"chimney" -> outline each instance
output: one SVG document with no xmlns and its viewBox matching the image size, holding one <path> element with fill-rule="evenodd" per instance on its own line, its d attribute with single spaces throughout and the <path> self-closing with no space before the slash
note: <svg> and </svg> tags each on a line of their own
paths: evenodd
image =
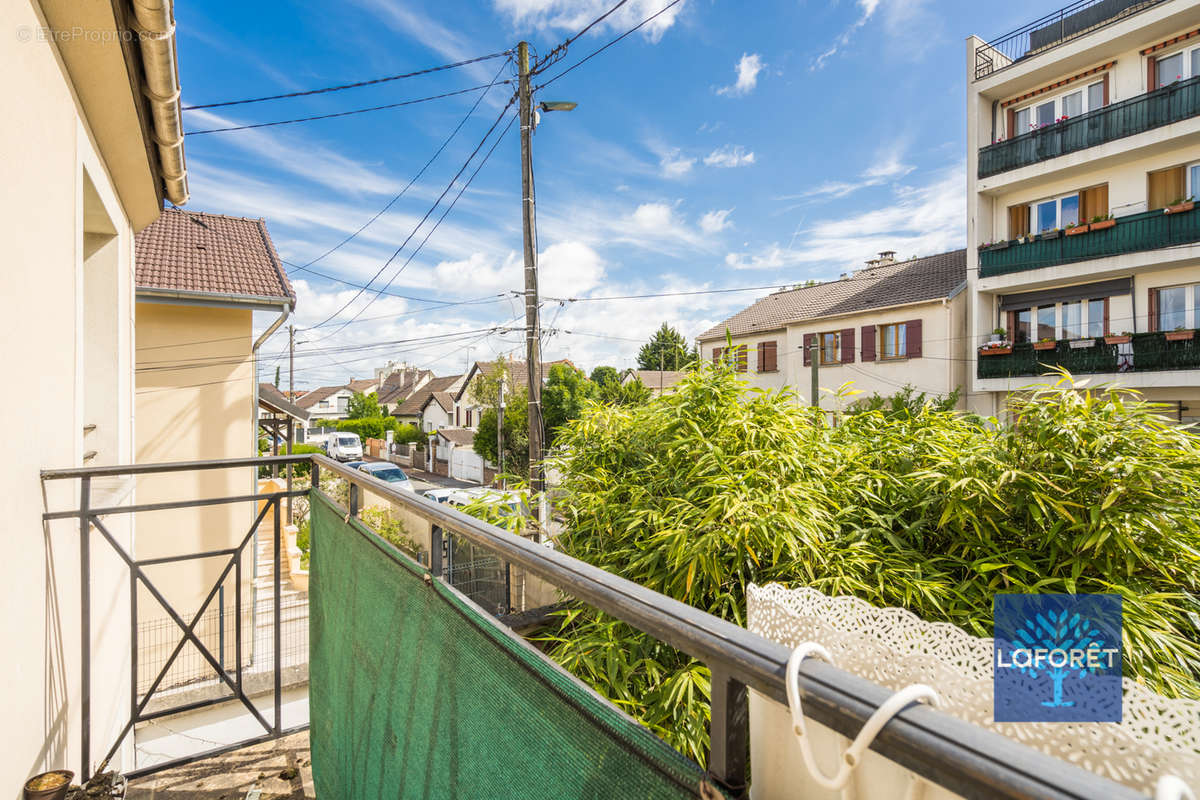
<svg viewBox="0 0 1200 800">
<path fill-rule="evenodd" d="M 895 259 L 896 251 L 888 250 L 880 251 L 877 263 L 881 265 L 894 263 Z"/>
</svg>

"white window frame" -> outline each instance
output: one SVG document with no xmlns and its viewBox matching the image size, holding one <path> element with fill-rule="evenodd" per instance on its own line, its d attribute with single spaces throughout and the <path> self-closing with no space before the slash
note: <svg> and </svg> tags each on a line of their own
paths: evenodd
<svg viewBox="0 0 1200 800">
<path fill-rule="evenodd" d="M 1084 83 L 1078 87 L 1070 89 L 1048 97 L 1044 95 L 1014 109 L 1014 126 L 1017 130 L 1009 132 L 1009 138 L 1036 130 L 1044 126 L 1036 126 L 1031 122 L 1025 124 L 1024 129 L 1016 122 L 1016 117 L 1027 110 L 1032 121 L 1035 109 L 1048 103 L 1054 103 L 1054 118 L 1056 122 L 1063 118 L 1063 98 L 1078 92 L 1082 92 L 1081 115 L 1097 109 L 1089 106 L 1090 89 L 1094 86 L 1103 84 L 1103 80 Z M 1103 99 L 1100 105 L 1095 108 L 1103 107 Z"/>
<path fill-rule="evenodd" d="M 1185 192 L 1187 197 L 1195 197 L 1200 189 L 1200 185 L 1194 180 L 1193 171 L 1196 170 L 1200 171 L 1200 161 L 1196 161 L 1184 165 L 1185 173 Z"/>
<path fill-rule="evenodd" d="M 1061 229 L 1065 228 L 1061 204 L 1063 200 L 1073 197 L 1078 200 L 1081 193 L 1077 191 L 1051 197 L 1043 198 L 1028 204 L 1029 214 L 1029 225 L 1031 234 L 1040 234 L 1047 230 Z M 1043 229 L 1039 228 L 1038 207 L 1049 202 L 1055 202 L 1055 225 L 1051 228 Z M 1078 224 L 1079 209 L 1077 205 L 1075 223 Z"/>
<path fill-rule="evenodd" d="M 1155 75 L 1156 89 L 1161 88 L 1177 81 L 1186 80 L 1196 76 L 1192 70 L 1192 63 L 1193 53 L 1200 49 L 1200 45 L 1193 44 L 1175 50 L 1165 55 L 1155 56 Z M 1177 55 L 1182 56 L 1182 69 L 1177 78 L 1164 83 L 1159 69 L 1162 61 L 1171 58 Z"/>
<path fill-rule="evenodd" d="M 1066 335 L 1064 306 L 1074 303 L 1080 303 L 1079 333 L 1081 338 L 1091 338 L 1088 333 L 1091 323 L 1095 322 L 1103 329 L 1103 305 L 1101 309 L 1101 318 L 1097 320 L 1090 320 L 1090 302 L 1097 301 L 1112 300 L 1108 297 L 1091 297 L 1065 303 L 1061 301 L 1054 304 L 1054 327 L 1056 341 L 1066 340 L 1074 337 Z M 1018 314 L 1024 311 L 1030 314 L 1028 343 L 1034 343 L 1041 341 L 1037 335 L 1039 327 L 1038 310 L 1044 306 L 1032 306 L 1027 308 L 1010 309 Z M 1007 312 L 1002 312 L 1000 327 L 1006 327 Z M 1189 319 L 1195 319 L 1196 327 L 1200 327 L 1200 316 L 1195 317 L 1189 316 Z M 1193 310 L 1189 306 L 1189 315 L 1194 314 L 1200 315 L 1200 309 Z M 1192 302 L 1196 293 L 1194 288 L 1187 302 Z M 1176 288 L 1174 285 L 1154 288 L 1165 289 Z M 1016 330 L 1008 332 L 1015 339 Z M 1200 284 L 1187 284 L 1188 288 Z M 1101 335 L 1105 335 L 1109 332 L 1102 331 Z"/>
<path fill-rule="evenodd" d="M 1184 289 L 1184 318 L 1185 322 L 1184 329 L 1195 329 L 1200 328 L 1200 304 L 1197 303 L 1200 283 L 1194 282 L 1190 283 L 1183 283 L 1154 287 L 1154 292 L 1180 288 Z M 1160 318 L 1151 321 L 1156 329 L 1166 332 L 1166 329 L 1160 327 L 1161 315 L 1161 299 L 1158 308 Z"/>
</svg>

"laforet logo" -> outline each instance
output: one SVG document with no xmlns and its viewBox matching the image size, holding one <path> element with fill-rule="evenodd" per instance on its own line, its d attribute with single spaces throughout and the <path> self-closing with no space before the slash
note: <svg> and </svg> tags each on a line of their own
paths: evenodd
<svg viewBox="0 0 1200 800">
<path fill-rule="evenodd" d="M 1121 613 L 1121 599 L 1118 595 L 1004 594 L 994 597 L 994 719 L 1003 722 L 1093 722 L 1121 720 Z"/>
</svg>

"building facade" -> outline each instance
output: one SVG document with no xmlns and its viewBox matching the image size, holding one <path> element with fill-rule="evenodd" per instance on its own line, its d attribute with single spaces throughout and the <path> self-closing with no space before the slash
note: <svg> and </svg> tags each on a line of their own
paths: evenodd
<svg viewBox="0 0 1200 800">
<path fill-rule="evenodd" d="M 1200 192 L 1200 3 L 1195 0 L 1121 1 L 1067 9 L 1044 27 L 1027 26 L 1019 33 L 988 43 L 974 36 L 967 40 L 968 102 L 968 261 L 972 408 L 986 414 L 1002 413 L 1006 397 L 1057 366 L 1090 380 L 1090 385 L 1110 383 L 1141 390 L 1148 399 L 1170 403 L 1179 419 L 1200 419 L 1200 342 L 1193 337 L 1200 326 L 1200 211 L 1194 210 L 1190 197 Z"/>
<path fill-rule="evenodd" d="M 793 389 L 804 402 L 811 401 L 812 367 L 815 359 L 823 409 L 837 410 L 865 394 L 891 395 L 907 386 L 940 397 L 959 390 L 961 404 L 966 382 L 966 358 L 963 348 L 966 337 L 966 253 L 961 250 L 897 263 L 890 251 L 867 263 L 867 267 L 837 280 L 773 293 L 704 332 L 698 339 L 701 361 L 716 363 L 726 359 L 751 387 L 772 390 Z M 831 395 L 842 386 L 858 394 L 841 400 Z"/>
</svg>

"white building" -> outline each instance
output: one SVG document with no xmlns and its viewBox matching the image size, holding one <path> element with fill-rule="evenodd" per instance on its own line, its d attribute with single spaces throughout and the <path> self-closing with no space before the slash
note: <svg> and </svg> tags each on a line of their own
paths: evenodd
<svg viewBox="0 0 1200 800">
<path fill-rule="evenodd" d="M 1144 391 L 1148 399 L 1173 402 L 1181 419 L 1200 417 L 1200 342 L 1192 338 L 1200 323 L 1200 216 L 1186 199 L 1200 191 L 1200 4 L 1199 0 L 1111 1 L 1072 11 L 1040 28 L 1034 25 L 989 44 L 974 36 L 967 40 L 968 100 L 968 240 L 969 310 L 972 407 L 988 415 L 1003 410 L 1006 394 L 1027 385 L 1054 364 L 1092 378 L 1091 383 L 1114 382 Z M 977 348 L 992 338 L 1001 343 L 977 352 Z"/>
</svg>

